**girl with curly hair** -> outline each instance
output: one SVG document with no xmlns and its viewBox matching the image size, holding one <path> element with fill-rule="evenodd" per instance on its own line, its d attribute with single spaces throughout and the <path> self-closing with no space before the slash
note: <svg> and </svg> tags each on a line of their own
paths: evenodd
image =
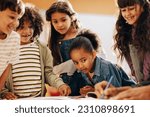
<svg viewBox="0 0 150 117">
<path fill-rule="evenodd" d="M 131 70 L 133 77 L 134 75 L 138 83 L 139 82 L 146 81 L 150 79 L 150 60 L 149 62 L 150 56 L 150 10 L 150 4 L 146 1 L 148 0 L 117 0 L 117 3 L 120 11 L 119 14 L 116 24 L 116 30 L 117 32 L 115 36 L 114 37 L 115 40 L 114 49 L 115 50 L 119 52 L 118 57 L 119 59 L 120 57 L 122 61 L 124 57 L 126 59 L 129 66 Z"/>
</svg>

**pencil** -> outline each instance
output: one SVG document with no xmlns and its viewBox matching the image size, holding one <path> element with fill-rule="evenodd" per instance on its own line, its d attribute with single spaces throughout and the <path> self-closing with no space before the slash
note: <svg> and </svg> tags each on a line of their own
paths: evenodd
<svg viewBox="0 0 150 117">
<path fill-rule="evenodd" d="M 104 95 L 105 89 L 106 91 L 109 87 L 112 81 L 113 77 L 114 76 L 111 76 L 108 82 L 108 83 L 105 88 L 103 93 L 100 97 L 100 99 L 104 99 L 105 93 Z"/>
</svg>

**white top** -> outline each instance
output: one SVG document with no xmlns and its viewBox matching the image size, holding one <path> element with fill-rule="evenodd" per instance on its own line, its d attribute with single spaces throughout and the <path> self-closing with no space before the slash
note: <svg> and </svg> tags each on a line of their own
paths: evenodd
<svg viewBox="0 0 150 117">
<path fill-rule="evenodd" d="M 41 76 L 41 72 L 40 57 L 39 48 L 34 42 L 32 43 L 20 46 L 20 52 L 19 61 L 15 64 L 13 64 L 12 77 L 13 75 L 13 83 L 15 95 L 16 95 L 20 98 L 31 97 L 36 97 L 40 95 L 41 95 L 41 83 L 42 85 Z"/>
<path fill-rule="evenodd" d="M 8 35 L 6 39 L 2 40 L 0 38 L 0 77 L 1 75 L 4 71 L 9 63 L 12 64 L 16 62 L 18 60 L 19 56 L 18 54 L 19 54 L 20 38 L 19 34 L 13 31 L 12 32 L 10 35 Z"/>
</svg>

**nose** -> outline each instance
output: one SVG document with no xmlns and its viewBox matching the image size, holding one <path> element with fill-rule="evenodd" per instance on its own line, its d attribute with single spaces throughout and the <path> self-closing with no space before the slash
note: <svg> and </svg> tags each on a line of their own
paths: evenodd
<svg viewBox="0 0 150 117">
<path fill-rule="evenodd" d="M 83 64 L 82 63 L 78 63 L 78 67 L 81 71 L 83 68 Z"/>
<path fill-rule="evenodd" d="M 27 33 L 30 32 L 30 28 L 26 27 L 26 29 L 25 27 L 23 31 Z"/>
<path fill-rule="evenodd" d="M 130 16 L 131 13 L 129 9 L 127 9 L 125 13 L 126 16 Z"/>
<path fill-rule="evenodd" d="M 60 27 L 64 26 L 63 25 L 62 21 L 61 23 L 60 21 L 57 26 Z"/>
</svg>

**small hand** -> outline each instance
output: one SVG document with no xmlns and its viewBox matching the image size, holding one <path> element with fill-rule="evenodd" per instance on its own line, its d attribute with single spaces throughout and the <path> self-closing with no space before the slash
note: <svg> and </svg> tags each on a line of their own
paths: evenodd
<svg viewBox="0 0 150 117">
<path fill-rule="evenodd" d="M 95 89 L 91 86 L 85 86 L 82 88 L 80 88 L 80 93 L 81 95 L 85 95 L 89 92 L 93 92 L 94 90 Z"/>
<path fill-rule="evenodd" d="M 61 95 L 64 96 L 68 96 L 71 92 L 71 90 L 69 86 L 65 84 L 61 85 L 58 89 Z"/>
<path fill-rule="evenodd" d="M 17 99 L 17 96 L 11 92 L 5 92 L 7 93 L 3 94 L 2 98 L 4 99 L 11 100 Z"/>
</svg>

